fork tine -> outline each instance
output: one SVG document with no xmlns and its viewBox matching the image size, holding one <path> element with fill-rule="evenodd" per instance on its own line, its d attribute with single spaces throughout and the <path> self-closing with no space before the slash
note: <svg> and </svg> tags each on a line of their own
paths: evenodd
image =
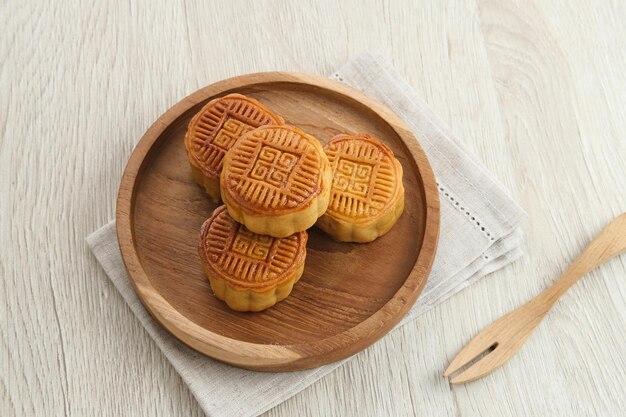
<svg viewBox="0 0 626 417">
<path fill-rule="evenodd" d="M 497 348 L 490 352 L 483 357 L 460 374 L 450 380 L 450 383 L 457 384 L 469 382 L 480 378 L 488 374 L 494 370 L 502 364 L 493 367 L 493 360 L 492 355 L 496 353 Z"/>
<path fill-rule="evenodd" d="M 497 343 L 497 341 L 491 337 L 488 331 L 490 326 L 476 336 L 457 354 L 443 374 L 446 377 L 455 372 L 473 360 L 481 354 L 489 349 Z"/>
<path fill-rule="evenodd" d="M 524 338 L 521 342 L 508 346 L 496 345 L 495 349 L 490 352 L 459 375 L 451 379 L 451 384 L 458 384 L 472 381 L 482 377 L 492 372 L 503 365 L 505 363 L 512 357 L 523 344 Z"/>
</svg>

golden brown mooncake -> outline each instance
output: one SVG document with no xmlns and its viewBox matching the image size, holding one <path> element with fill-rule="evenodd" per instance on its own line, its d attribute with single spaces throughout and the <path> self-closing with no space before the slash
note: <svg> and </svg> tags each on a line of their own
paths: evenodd
<svg viewBox="0 0 626 417">
<path fill-rule="evenodd" d="M 225 156 L 220 184 L 222 198 L 231 216 L 253 232 L 276 237 L 285 237 L 311 227 L 326 210 L 329 200 L 332 175 L 328 160 L 319 141 L 296 127 L 285 125 L 267 125 L 249 132 L 240 138 Z"/>
<path fill-rule="evenodd" d="M 220 206 L 202 226 L 199 247 L 199 252 L 205 272 L 209 279 L 212 290 L 218 299 L 225 301 L 230 308 L 237 311 L 260 311 L 270 307 L 287 297 L 303 272 L 306 255 L 307 232 L 303 231 L 284 238 L 274 238 L 270 236 L 256 234 L 250 231 L 243 225 L 235 221 L 228 213 L 225 206 Z"/>
<path fill-rule="evenodd" d="M 193 176 L 196 182 L 203 187 L 212 199 L 216 202 L 220 202 L 220 193 L 219 180 L 224 156 L 240 136 L 262 125 L 270 124 L 279 125 L 285 123 L 282 118 L 269 110 L 256 100 L 240 94 L 230 94 L 223 97 L 212 100 L 201 109 L 191 120 L 184 141 Z"/>
<path fill-rule="evenodd" d="M 403 169 L 390 148 L 377 139 L 367 134 L 347 135 L 343 134 L 334 137 L 324 148 L 332 167 L 333 179 L 329 206 L 324 215 L 318 220 L 316 225 L 338 241 L 351 242 L 370 242 L 388 232 L 398 220 L 404 210 L 404 189 L 402 181 Z"/>
</svg>

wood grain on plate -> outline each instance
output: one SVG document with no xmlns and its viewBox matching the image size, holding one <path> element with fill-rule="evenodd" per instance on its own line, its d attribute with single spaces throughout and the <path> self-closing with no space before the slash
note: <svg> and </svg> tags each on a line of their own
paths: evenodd
<svg viewBox="0 0 626 417">
<path fill-rule="evenodd" d="M 164 327 L 189 346 L 213 358 L 242 367 L 260 370 L 295 370 L 318 366 L 347 357 L 363 349 L 391 330 L 415 302 L 426 280 L 434 258 L 439 230 L 439 204 L 435 181 L 430 165 L 416 139 L 400 120 L 385 107 L 351 88 L 330 80 L 303 74 L 274 72 L 247 75 L 222 81 L 200 90 L 178 103 L 153 124 L 138 144 L 129 161 L 121 182 L 116 215 L 118 236 L 124 261 L 139 297 L 150 312 Z M 336 243 L 315 228 L 311 228 L 304 275 L 286 300 L 261 313 L 238 313 L 230 310 L 212 295 L 209 283 L 202 271 L 197 249 L 200 226 L 216 207 L 192 178 L 182 140 L 190 119 L 208 100 L 232 92 L 237 92 L 253 97 L 324 143 L 338 133 L 369 132 L 390 146 L 403 166 L 406 206 L 404 214 L 388 234 L 369 244 Z"/>
</svg>

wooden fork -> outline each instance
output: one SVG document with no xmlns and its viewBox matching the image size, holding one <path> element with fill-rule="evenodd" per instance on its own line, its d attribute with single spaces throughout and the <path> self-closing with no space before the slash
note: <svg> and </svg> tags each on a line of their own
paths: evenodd
<svg viewBox="0 0 626 417">
<path fill-rule="evenodd" d="M 447 377 L 478 358 L 481 354 L 485 355 L 461 373 L 449 381 L 454 384 L 463 383 L 475 380 L 491 372 L 501 366 L 517 352 L 559 298 L 563 294 L 582 277 L 596 267 L 614 257 L 626 251 L 626 213 L 625 212 L 606 226 L 595 238 L 554 284 L 527 303 L 497 320 L 472 339 L 452 361 L 443 374 Z"/>
</svg>

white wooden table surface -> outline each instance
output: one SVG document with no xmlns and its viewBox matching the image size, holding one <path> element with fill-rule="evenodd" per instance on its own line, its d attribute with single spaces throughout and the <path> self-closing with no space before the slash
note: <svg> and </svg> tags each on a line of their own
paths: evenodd
<svg viewBox="0 0 626 417">
<path fill-rule="evenodd" d="M 449 122 L 468 148 L 505 184 L 530 215 L 525 227 L 527 254 L 515 264 L 489 276 L 389 337 L 338 371 L 267 413 L 271 416 L 390 415 L 518 416 L 523 415 L 622 415 L 626 406 L 626 257 L 611 261 L 572 288 L 516 357 L 492 375 L 469 385 L 451 386 L 440 376 L 446 364 L 479 329 L 546 287 L 604 224 L 626 208 L 626 1 L 478 1 L 474 0 L 273 2 L 267 1 L 39 1 L 3 0 L 0 9 L 0 416 L 119 415 L 199 416 L 203 413 L 183 382 L 140 325 L 89 252 L 83 237 L 113 218 L 118 182 L 133 145 L 156 117 L 181 98 L 207 84 L 233 75 L 266 70 L 289 70 L 328 74 L 363 49 L 383 51 L 440 116 Z"/>
</svg>

